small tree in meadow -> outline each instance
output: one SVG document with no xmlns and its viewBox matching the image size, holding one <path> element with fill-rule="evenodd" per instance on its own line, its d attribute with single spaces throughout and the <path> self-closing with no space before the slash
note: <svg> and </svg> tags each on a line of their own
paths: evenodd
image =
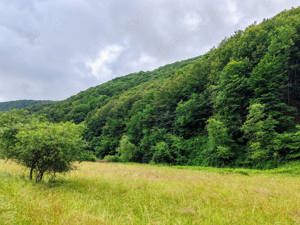
<svg viewBox="0 0 300 225">
<path fill-rule="evenodd" d="M 65 123 L 58 123 L 56 124 L 47 122 L 31 121 L 31 122 L 17 126 L 15 125 L 12 127 L 7 126 L 0 134 L 0 138 L 1 142 L 6 144 L 1 146 L 3 154 L 6 158 L 14 160 L 30 169 L 29 177 L 31 180 L 35 176 L 36 182 L 40 182 L 43 178 L 45 173 L 49 173 L 53 175 L 59 172 L 67 172 L 72 168 L 71 163 L 80 158 L 82 149 L 84 146 L 84 142 L 81 137 L 82 131 L 82 127 L 69 122 Z"/>
</svg>

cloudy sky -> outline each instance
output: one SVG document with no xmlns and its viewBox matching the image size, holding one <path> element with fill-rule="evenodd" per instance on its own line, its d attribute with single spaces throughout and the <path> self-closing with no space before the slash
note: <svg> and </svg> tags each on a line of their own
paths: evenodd
<svg viewBox="0 0 300 225">
<path fill-rule="evenodd" d="M 200 55 L 219 43 L 224 37 L 232 34 L 235 30 L 242 29 L 252 23 L 272 16 L 284 9 L 300 6 L 300 0 L 25 0 L 0 0 L 0 101 L 20 99 L 63 99 L 89 87 L 97 85 L 115 77 L 142 70 L 150 70 L 161 65 L 183 59 Z"/>
</svg>

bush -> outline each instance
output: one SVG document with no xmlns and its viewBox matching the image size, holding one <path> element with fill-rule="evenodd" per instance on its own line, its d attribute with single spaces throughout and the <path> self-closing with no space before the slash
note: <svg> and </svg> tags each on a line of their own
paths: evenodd
<svg viewBox="0 0 300 225">
<path fill-rule="evenodd" d="M 80 156 L 79 160 L 82 161 L 89 161 L 94 162 L 98 159 L 97 158 L 93 152 L 89 151 L 87 151 L 83 150 L 80 154 Z"/>
<path fill-rule="evenodd" d="M 121 162 L 121 160 L 119 156 L 115 155 L 108 155 L 104 157 L 104 161 L 111 162 Z"/>
</svg>

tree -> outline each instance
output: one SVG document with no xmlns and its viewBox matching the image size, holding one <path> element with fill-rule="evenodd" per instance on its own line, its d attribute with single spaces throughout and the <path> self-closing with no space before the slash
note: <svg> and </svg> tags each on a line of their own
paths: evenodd
<svg viewBox="0 0 300 225">
<path fill-rule="evenodd" d="M 10 144 L 9 151 L 3 151 L 6 158 L 12 159 L 30 169 L 29 178 L 33 179 L 34 174 L 36 182 L 40 182 L 42 180 L 45 173 L 49 173 L 54 175 L 58 172 L 66 172 L 72 169 L 71 163 L 74 161 L 79 159 L 81 155 L 80 152 L 84 147 L 84 143 L 81 137 L 82 133 L 82 126 L 76 125 L 70 122 L 54 124 L 55 123 L 31 121 L 33 122 L 23 125 L 14 135 L 14 139 L 7 139 L 6 135 L 1 135 L 1 141 L 5 141 Z"/>
<path fill-rule="evenodd" d="M 206 93 L 197 94 L 193 93 L 190 98 L 186 101 L 180 101 L 177 106 L 176 111 L 176 115 L 175 126 L 176 132 L 185 137 L 189 138 L 194 136 L 204 130 L 206 122 L 209 117 L 211 113 L 211 109 L 210 102 L 206 100 L 208 99 Z"/>
<path fill-rule="evenodd" d="M 245 112 L 248 106 L 250 97 L 252 95 L 249 89 L 248 79 L 249 69 L 249 60 L 244 60 L 242 61 L 232 61 L 227 64 L 223 70 L 220 76 L 219 84 L 216 88 L 216 92 L 213 96 L 214 110 L 215 115 L 218 115 L 218 119 L 221 120 L 228 129 L 228 131 L 234 140 L 238 139 L 240 135 L 240 127 L 243 122 L 243 118 L 246 117 Z"/>
<path fill-rule="evenodd" d="M 289 67 L 288 63 L 290 59 L 290 51 L 294 44 L 293 39 L 297 31 L 292 27 L 287 24 L 284 26 L 280 26 L 276 28 L 273 35 L 267 52 L 252 72 L 250 79 L 250 82 L 254 91 L 254 96 L 256 100 L 264 104 L 265 110 L 275 120 L 279 122 L 276 125 L 276 130 L 281 132 L 293 127 L 294 108 L 290 106 L 290 98 L 289 93 L 290 89 L 289 84 L 290 77 L 289 76 Z"/>
<path fill-rule="evenodd" d="M 278 156 L 279 160 L 285 161 L 288 160 L 299 160 L 300 158 L 300 127 L 298 124 L 293 132 L 286 132 L 278 135 L 278 136 L 274 142 L 274 147 Z"/>
<path fill-rule="evenodd" d="M 142 162 L 147 163 L 151 161 L 153 157 L 153 146 L 155 146 L 157 142 L 163 141 L 166 134 L 166 130 L 165 129 L 155 128 L 150 130 L 145 130 L 144 136 L 143 137 L 140 142 L 139 147 L 139 153 L 138 151 L 139 157 L 139 161 Z"/>
<path fill-rule="evenodd" d="M 133 107 L 132 111 L 134 112 L 133 116 L 130 117 L 127 123 L 127 127 L 126 128 L 128 137 L 132 140 L 134 144 L 138 144 L 138 143 L 142 138 L 146 129 L 149 129 L 154 122 L 153 111 L 153 107 L 148 104 L 144 105 L 139 102 L 137 102 L 141 104 L 136 104 L 134 109 Z M 143 106 L 138 106 L 141 105 Z"/>
<path fill-rule="evenodd" d="M 224 123 L 220 121 L 215 118 L 209 118 L 207 127 L 208 133 L 208 146 L 207 151 L 204 152 L 206 160 L 209 165 L 217 166 L 221 166 L 228 165 L 232 159 L 233 158 L 232 141 L 232 140 L 228 133 L 228 129 L 224 124 Z"/>
<path fill-rule="evenodd" d="M 126 162 L 131 161 L 133 158 L 135 154 L 137 149 L 135 145 L 130 142 L 129 138 L 125 135 L 121 138 L 119 148 L 118 146 L 117 151 L 120 155 L 120 157 L 121 161 Z"/>
<path fill-rule="evenodd" d="M 173 135 L 169 133 L 167 133 L 162 137 L 163 141 L 161 141 L 155 142 L 157 143 L 150 148 L 153 153 L 152 161 L 156 163 L 180 164 L 186 164 L 188 160 L 187 159 L 191 152 L 188 151 L 191 149 L 187 149 L 185 145 L 184 139 L 175 135 Z"/>
<path fill-rule="evenodd" d="M 156 143 L 156 145 L 152 147 L 154 152 L 152 160 L 156 163 L 171 163 L 174 159 L 171 154 L 169 147 L 167 143 L 163 141 Z"/>
<path fill-rule="evenodd" d="M 114 155 L 116 152 L 116 148 L 117 148 L 119 143 L 118 139 L 114 138 L 115 137 L 105 136 L 103 135 L 99 137 L 94 137 L 90 143 L 92 149 L 94 149 L 96 156 L 100 158 L 101 159 L 103 158 L 107 155 Z"/>
<path fill-rule="evenodd" d="M 249 150 L 247 158 L 248 162 L 252 164 L 258 165 L 264 163 L 268 160 L 275 160 L 277 156 L 276 152 L 274 149 L 274 143 L 277 136 L 275 129 L 277 123 L 271 116 L 266 114 L 265 106 L 260 103 L 252 103 L 249 108 L 249 113 L 247 119 L 241 129 L 244 131 L 245 137 L 249 140 L 247 145 Z"/>
<path fill-rule="evenodd" d="M 2 113 L 0 113 L 0 150 L 5 157 L 10 158 L 10 156 L 14 154 L 14 149 L 15 145 L 17 142 L 16 134 L 23 128 L 25 124 L 35 121 L 43 121 L 44 119 L 45 118 L 30 115 L 29 111 L 23 110 L 13 110 L 13 111 Z"/>
</svg>

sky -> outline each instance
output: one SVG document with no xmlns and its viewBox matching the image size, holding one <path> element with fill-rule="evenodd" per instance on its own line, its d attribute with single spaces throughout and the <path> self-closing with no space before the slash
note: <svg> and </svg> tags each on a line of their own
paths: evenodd
<svg viewBox="0 0 300 225">
<path fill-rule="evenodd" d="M 243 29 L 255 21 L 259 22 L 264 18 L 270 18 L 285 9 L 300 6 L 300 0 L 25 0 L 0 0 L 0 101 L 5 101 L 21 99 L 36 99 L 59 100 L 66 98 L 90 87 L 95 86 L 119 76 L 134 72 L 151 70 L 162 65 L 180 60 L 197 56 L 206 52 L 225 38 L 233 34 L 235 30 Z"/>
</svg>

